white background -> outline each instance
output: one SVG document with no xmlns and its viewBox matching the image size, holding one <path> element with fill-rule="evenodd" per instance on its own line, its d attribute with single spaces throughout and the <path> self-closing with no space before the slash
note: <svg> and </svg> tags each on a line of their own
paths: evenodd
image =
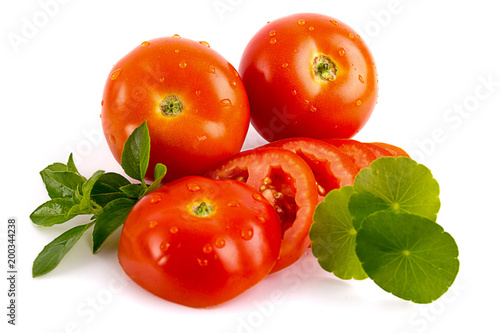
<svg viewBox="0 0 500 333">
<path fill-rule="evenodd" d="M 499 298 L 498 271 L 499 194 L 498 159 L 500 136 L 500 58 L 498 9 L 493 1 L 371 0 L 358 1 L 320 0 L 295 1 L 242 0 L 168 1 L 26 0 L 22 1 L 2 1 L 0 7 L 0 38 L 1 182 L 0 319 L 3 332 L 40 332 L 44 333 L 129 331 L 210 332 L 229 333 L 306 331 L 311 332 L 374 332 L 395 333 L 473 331 L 498 331 Z M 103 138 L 99 120 L 101 98 L 104 82 L 114 62 L 144 40 L 177 34 L 190 39 L 205 40 L 237 68 L 243 49 L 253 34 L 270 20 L 298 12 L 320 12 L 334 17 L 352 26 L 364 37 L 371 49 L 378 67 L 380 85 L 379 102 L 368 124 L 355 138 L 364 141 L 384 141 L 401 146 L 430 168 L 440 184 L 442 207 L 437 220 L 457 241 L 460 251 L 461 269 L 454 285 L 441 299 L 429 305 L 417 305 L 403 301 L 381 290 L 371 281 L 343 281 L 321 270 L 310 253 L 289 269 L 266 278 L 262 283 L 234 300 L 219 307 L 203 310 L 188 309 L 155 297 L 133 284 L 122 272 L 116 257 L 116 237 L 97 255 L 91 255 L 90 234 L 86 234 L 55 271 L 41 278 L 31 279 L 31 264 L 42 247 L 69 227 L 38 228 L 30 223 L 29 214 L 48 198 L 38 172 L 54 161 L 65 162 L 70 152 L 74 153 L 79 170 L 88 177 L 97 169 L 120 171 Z M 17 326 L 7 325 L 7 220 L 11 216 L 18 220 L 17 237 L 18 243 Z M 244 149 L 250 148 L 263 142 L 251 129 Z M 10 40 L 24 37 L 24 43 L 15 46 Z M 88 219 L 82 216 L 69 224 L 85 223 Z"/>
</svg>

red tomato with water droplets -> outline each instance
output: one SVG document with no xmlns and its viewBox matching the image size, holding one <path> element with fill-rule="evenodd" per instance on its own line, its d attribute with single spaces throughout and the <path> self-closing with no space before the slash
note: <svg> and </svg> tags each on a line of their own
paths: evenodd
<svg viewBox="0 0 500 333">
<path fill-rule="evenodd" d="M 272 21 L 258 31 L 248 44 L 241 58 L 239 69 L 249 97 L 251 110 L 251 122 L 256 129 L 266 140 L 271 141 L 291 137 L 334 138 L 349 138 L 358 133 L 368 120 L 375 106 L 378 92 L 378 84 L 376 68 L 371 52 L 355 31 L 343 23 L 330 17 L 318 14 L 295 14 Z"/>
<path fill-rule="evenodd" d="M 146 120 L 151 138 L 150 160 L 147 178 L 154 179 L 154 168 L 157 163 L 164 163 L 168 170 L 165 180 L 171 180 L 187 175 L 201 175 L 210 167 L 240 151 L 246 136 L 249 125 L 249 106 L 246 91 L 240 77 L 234 67 L 205 42 L 199 42 L 175 36 L 150 40 L 142 43 L 117 62 L 109 75 L 104 89 L 101 114 L 103 130 L 108 144 L 116 160 L 120 161 L 124 143 L 135 128 Z"/>
<path fill-rule="evenodd" d="M 148 291 L 167 300 L 192 307 L 206 307 L 216 305 L 232 299 L 261 281 L 273 268 L 279 255 L 281 240 L 281 229 L 279 219 L 274 207 L 256 190 L 243 182 L 232 180 L 216 180 L 195 176 L 190 176 L 173 181 L 145 196 L 132 208 L 124 224 L 119 243 L 118 256 L 121 266 L 131 279 Z"/>
</svg>

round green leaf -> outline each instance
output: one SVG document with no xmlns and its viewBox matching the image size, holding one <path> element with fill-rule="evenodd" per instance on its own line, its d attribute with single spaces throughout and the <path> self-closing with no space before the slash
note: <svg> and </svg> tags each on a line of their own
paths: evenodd
<svg viewBox="0 0 500 333">
<path fill-rule="evenodd" d="M 353 185 L 356 193 L 352 195 L 349 205 L 349 210 L 353 217 L 354 226 L 358 229 L 365 217 L 377 211 L 386 210 L 395 212 L 416 214 L 434 221 L 440 208 L 439 185 L 432 175 L 431 171 L 425 166 L 416 162 L 410 158 L 404 157 L 395 158 L 391 157 L 384 157 L 376 160 L 368 167 L 359 172 Z"/>
<path fill-rule="evenodd" d="M 451 235 L 445 232 L 442 227 L 433 221 L 413 214 L 397 213 L 386 211 L 381 211 L 366 217 L 356 237 L 356 252 L 364 270 L 373 281 L 383 289 L 405 300 L 409 300 L 418 303 L 429 303 L 437 299 L 447 291 L 457 276 L 459 268 L 458 253 L 458 247 Z"/>
<path fill-rule="evenodd" d="M 328 193 L 323 201 L 317 207 L 313 219 L 313 223 L 310 230 L 311 246 L 313 255 L 317 258 L 319 263 L 322 268 L 342 279 L 355 279 L 359 280 L 368 278 L 366 274 L 363 270 L 355 252 L 355 243 L 356 233 L 348 208 L 349 199 L 355 190 L 349 186 L 345 186 Z"/>
</svg>

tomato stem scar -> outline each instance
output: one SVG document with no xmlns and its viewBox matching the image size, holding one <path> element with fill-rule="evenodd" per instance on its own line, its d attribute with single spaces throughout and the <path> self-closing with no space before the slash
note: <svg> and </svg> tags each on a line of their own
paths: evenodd
<svg viewBox="0 0 500 333">
<path fill-rule="evenodd" d="M 319 55 L 314 58 L 312 63 L 313 67 L 313 71 L 314 75 L 317 80 L 325 82 L 334 81 L 336 78 L 337 68 L 332 60 L 329 56 L 323 55 Z"/>
<path fill-rule="evenodd" d="M 204 202 L 202 202 L 202 203 L 198 205 L 193 207 L 193 213 L 197 216 L 201 217 L 205 217 L 209 215 L 212 211 L 213 210 L 212 206 L 211 206 Z"/>
<path fill-rule="evenodd" d="M 183 111 L 184 106 L 183 102 L 181 98 L 177 96 L 172 94 L 167 96 L 161 100 L 160 105 L 160 110 L 162 114 L 163 115 L 168 117 L 180 115 Z"/>
</svg>

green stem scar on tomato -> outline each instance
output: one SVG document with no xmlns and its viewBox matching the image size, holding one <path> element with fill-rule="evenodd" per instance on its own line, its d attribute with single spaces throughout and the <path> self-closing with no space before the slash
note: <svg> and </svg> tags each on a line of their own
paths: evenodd
<svg viewBox="0 0 500 333">
<path fill-rule="evenodd" d="M 336 80 L 337 68 L 330 57 L 323 55 L 321 55 L 314 58 L 313 63 L 313 72 L 316 79 L 326 82 L 332 81 Z"/>
<path fill-rule="evenodd" d="M 184 106 L 183 102 L 181 98 L 175 95 L 167 95 L 160 103 L 160 109 L 162 114 L 167 117 L 181 115 L 184 108 Z"/>
</svg>

